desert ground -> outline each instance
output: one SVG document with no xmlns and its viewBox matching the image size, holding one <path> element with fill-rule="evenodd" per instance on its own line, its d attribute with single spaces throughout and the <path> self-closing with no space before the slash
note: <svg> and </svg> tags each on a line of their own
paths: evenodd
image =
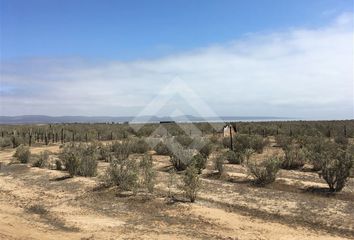
<svg viewBox="0 0 354 240">
<path fill-rule="evenodd" d="M 343 191 L 334 195 L 319 191 L 327 185 L 315 172 L 292 170 L 281 170 L 276 181 L 268 186 L 260 188 L 252 185 L 245 167 L 238 165 L 225 164 L 226 176 L 220 179 L 215 178 L 212 173 L 211 160 L 201 176 L 202 180 L 202 188 L 195 203 L 186 202 L 176 186 L 169 186 L 170 174 L 167 170 L 171 167 L 168 156 L 153 155 L 154 166 L 159 174 L 154 194 L 140 193 L 136 195 L 120 194 L 114 187 L 102 188 L 101 177 L 109 163 L 99 162 L 98 169 L 98 176 L 89 178 L 79 177 L 67 178 L 68 172 L 32 167 L 28 164 L 14 163 L 14 149 L 5 149 L 0 151 L 0 239 L 354 239 L 354 178 L 350 179 Z M 52 158 L 56 158 L 59 151 L 59 145 L 54 145 L 31 147 L 32 154 L 49 149 Z M 255 154 L 250 158 L 259 159 L 278 150 L 269 145 L 262 154 Z M 168 198 L 169 192 L 173 193 L 174 199 Z M 177 174 L 173 177 L 177 179 L 181 177 Z M 137 153 L 133 157 L 140 158 Z"/>
</svg>

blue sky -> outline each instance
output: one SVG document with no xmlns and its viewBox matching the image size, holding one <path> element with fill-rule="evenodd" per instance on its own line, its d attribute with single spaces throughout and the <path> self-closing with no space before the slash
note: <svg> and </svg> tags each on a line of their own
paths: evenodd
<svg viewBox="0 0 354 240">
<path fill-rule="evenodd" d="M 154 0 L 113 1 L 43 0 L 2 0 L 1 15 L 2 40 L 1 47 L 3 59 L 29 57 L 57 57 L 70 56 L 122 60 L 142 59 L 149 57 L 156 57 L 174 52 L 207 46 L 211 44 L 227 42 L 243 36 L 248 33 L 277 31 L 296 26 L 309 27 L 316 27 L 330 22 L 334 14 L 353 10 L 353 1 L 345 0 L 322 0 L 286 1 L 282 0 L 220 1 L 198 1 L 178 0 L 174 1 Z"/>
<path fill-rule="evenodd" d="M 353 118 L 353 0 L 336 0 L 286 1 L 282 0 L 236 1 L 142 1 L 68 1 L 0 0 L 1 28 L 0 52 L 1 56 L 0 115 L 40 114 L 59 115 L 137 115 L 153 99 L 157 97 L 166 84 L 177 77 L 188 84 L 206 104 L 219 115 L 260 115 L 326 119 Z M 173 112 L 172 108 L 159 114 L 167 115 Z M 189 109 L 184 101 L 178 108 Z M 219 86 L 233 86 L 225 90 Z M 53 100 L 56 96 L 60 98 L 60 102 Z"/>
</svg>

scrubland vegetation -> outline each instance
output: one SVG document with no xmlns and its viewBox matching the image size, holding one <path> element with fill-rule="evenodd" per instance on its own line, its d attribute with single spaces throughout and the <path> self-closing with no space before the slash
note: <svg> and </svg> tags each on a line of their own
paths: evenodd
<svg viewBox="0 0 354 240">
<path fill-rule="evenodd" d="M 92 178 L 104 189 L 111 189 L 119 195 L 137 197 L 143 195 L 153 197 L 164 195 L 171 202 L 198 202 L 199 198 L 205 202 L 205 191 L 221 191 L 225 184 L 229 188 L 244 183 L 247 188 L 266 189 L 277 189 L 284 176 L 310 173 L 318 176 L 318 180 L 311 179 L 315 185 L 303 187 L 297 194 L 302 195 L 306 198 L 310 195 L 325 194 L 325 197 L 337 196 L 354 200 L 354 193 L 349 190 L 344 191 L 348 182 L 353 176 L 354 140 L 354 121 L 310 122 L 293 122 L 233 123 L 237 131 L 232 137 L 223 137 L 222 124 L 216 130 L 206 123 L 195 123 L 201 132 L 184 131 L 176 124 L 163 124 L 169 134 L 161 134 L 154 132 L 157 124 L 141 125 L 137 132 L 127 124 L 65 124 L 43 125 L 1 126 L 0 147 L 4 150 L 16 149 L 11 164 L 20 163 L 39 168 L 46 168 L 68 174 L 68 178 L 74 179 L 78 176 Z M 286 187 L 288 192 L 297 192 L 299 188 L 291 184 Z M 59 151 L 54 153 L 44 149 L 51 146 L 59 146 Z M 32 148 L 43 148 L 40 152 L 32 153 Z M 319 187 L 318 184 L 327 184 L 328 188 Z M 214 183 L 219 186 L 213 189 Z M 268 195 L 269 200 L 274 196 Z M 237 186 L 233 191 L 237 193 Z"/>
</svg>

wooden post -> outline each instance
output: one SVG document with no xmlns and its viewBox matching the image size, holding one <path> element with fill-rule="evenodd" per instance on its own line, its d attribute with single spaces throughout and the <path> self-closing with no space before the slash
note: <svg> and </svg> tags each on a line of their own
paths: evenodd
<svg viewBox="0 0 354 240">
<path fill-rule="evenodd" d="M 233 126 L 229 125 L 230 131 L 230 150 L 234 151 L 233 150 L 233 145 L 232 132 L 232 127 Z"/>
<path fill-rule="evenodd" d="M 31 146 L 32 140 L 32 133 L 30 130 L 29 135 L 29 146 Z"/>
<path fill-rule="evenodd" d="M 45 136 L 45 145 L 48 145 L 48 136 L 46 131 Z"/>
<path fill-rule="evenodd" d="M 62 127 L 61 132 L 61 143 L 64 143 L 64 130 Z"/>
<path fill-rule="evenodd" d="M 344 125 L 344 130 L 343 128 L 344 134 L 344 136 L 347 137 L 347 132 L 346 125 Z"/>
<path fill-rule="evenodd" d="M 75 132 L 73 130 L 72 135 L 72 142 L 76 141 L 75 140 Z"/>
<path fill-rule="evenodd" d="M 85 136 L 85 141 L 88 142 L 88 135 L 86 131 Z"/>
</svg>

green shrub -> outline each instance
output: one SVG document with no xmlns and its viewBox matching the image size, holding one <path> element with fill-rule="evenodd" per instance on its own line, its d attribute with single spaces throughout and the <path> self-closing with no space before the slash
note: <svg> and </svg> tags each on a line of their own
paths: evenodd
<svg viewBox="0 0 354 240">
<path fill-rule="evenodd" d="M 47 166 L 48 166 L 49 155 L 49 151 L 45 150 L 45 151 L 40 152 L 38 158 L 33 162 L 32 166 L 35 167 L 43 168 Z"/>
<path fill-rule="evenodd" d="M 135 161 L 126 158 L 124 159 L 118 159 L 112 160 L 109 166 L 106 171 L 106 184 L 109 186 L 118 186 L 120 190 L 127 191 L 133 191 L 135 194 L 137 190 L 139 177 L 138 172 L 138 167 Z"/>
<path fill-rule="evenodd" d="M 171 151 L 170 150 L 164 142 L 159 142 L 154 148 L 154 149 L 156 152 L 156 154 L 161 155 L 171 155 Z"/>
<path fill-rule="evenodd" d="M 317 140 L 311 143 L 306 146 L 306 155 L 309 160 L 309 161 L 313 166 L 313 171 L 317 171 L 321 170 L 322 164 L 322 160 L 326 158 L 328 156 L 335 152 L 338 147 L 337 144 L 334 143 L 330 141 L 323 138 L 317 138 Z"/>
<path fill-rule="evenodd" d="M 347 145 L 349 141 L 348 142 L 348 138 L 347 138 L 343 135 L 336 135 L 334 139 L 335 143 L 343 145 Z"/>
<path fill-rule="evenodd" d="M 132 152 L 132 146 L 131 141 L 127 140 L 123 140 L 120 144 L 120 142 L 114 142 L 112 145 L 112 149 L 113 155 L 116 159 L 121 160 L 128 159 L 129 156 Z"/>
<path fill-rule="evenodd" d="M 284 135 L 277 135 L 275 138 L 277 145 L 278 146 L 284 149 L 286 147 L 292 143 L 292 138 L 288 136 Z"/>
<path fill-rule="evenodd" d="M 338 149 L 336 153 L 331 156 L 327 155 L 327 157 L 322 160 L 322 164 L 321 171 L 318 175 L 326 181 L 329 187 L 330 191 L 337 192 L 341 191 L 344 187 L 350 174 L 351 169 L 353 166 L 353 155 L 351 152 Z"/>
<path fill-rule="evenodd" d="M 248 171 L 248 172 L 253 176 L 255 184 L 262 186 L 269 184 L 275 181 L 277 173 L 279 170 L 279 159 L 275 157 L 272 157 L 267 159 L 260 164 L 258 165 L 254 163 L 250 163 L 247 165 Z"/>
<path fill-rule="evenodd" d="M 305 155 L 304 150 L 295 145 L 291 145 L 287 147 L 284 150 L 285 155 L 281 163 L 281 168 L 286 169 L 297 169 L 303 167 L 306 161 L 305 160 Z"/>
<path fill-rule="evenodd" d="M 108 146 L 103 146 L 105 145 L 101 146 L 98 149 L 99 156 L 99 160 L 104 160 L 102 161 L 108 162 L 112 159 L 112 155 Z"/>
<path fill-rule="evenodd" d="M 14 156 L 15 157 L 22 163 L 28 163 L 30 161 L 31 153 L 29 147 L 23 146 L 25 145 L 21 145 L 17 147 Z"/>
<path fill-rule="evenodd" d="M 176 136 L 175 139 L 177 142 L 186 148 L 187 148 L 192 144 L 193 140 L 191 137 L 183 135 L 178 135 L 180 136 Z"/>
<path fill-rule="evenodd" d="M 12 136 L 11 139 L 11 143 L 13 148 L 16 148 L 21 145 L 23 141 L 19 137 L 15 136 Z"/>
<path fill-rule="evenodd" d="M 252 149 L 258 153 L 262 153 L 264 148 L 265 147 L 267 142 L 263 139 L 264 138 L 258 135 L 254 135 L 250 137 L 250 148 Z M 243 152 L 247 150 L 245 148 L 245 150 Z"/>
<path fill-rule="evenodd" d="M 265 146 L 267 142 L 265 141 L 264 141 L 263 137 L 262 137 L 258 135 L 251 135 L 251 136 L 243 134 L 238 134 L 234 137 L 233 142 L 233 149 L 235 152 L 244 153 L 248 149 L 252 149 L 258 153 L 262 153 Z M 229 145 L 230 144 L 226 145 L 229 146 Z"/>
<path fill-rule="evenodd" d="M 0 148 L 3 148 L 12 146 L 11 138 L 7 137 L 0 137 Z"/>
<path fill-rule="evenodd" d="M 224 171 L 224 161 L 225 159 L 223 154 L 218 154 L 215 156 L 214 163 L 214 169 L 218 171 L 217 172 L 219 176 L 223 175 Z"/>
<path fill-rule="evenodd" d="M 142 139 L 138 139 L 140 140 L 132 140 L 131 143 L 131 153 L 136 153 L 141 154 L 146 153 L 150 149 L 148 144 Z"/>
<path fill-rule="evenodd" d="M 79 156 L 74 153 L 68 153 L 66 156 L 65 160 L 64 158 L 65 169 L 70 173 L 68 174 L 72 177 L 78 173 L 80 164 L 80 160 Z"/>
<path fill-rule="evenodd" d="M 180 147 L 176 146 L 174 146 L 174 148 L 172 151 L 172 155 L 170 159 L 171 162 L 174 167 L 177 171 L 182 171 L 186 169 L 190 164 L 191 166 L 193 155 L 193 151 L 189 149 L 184 149 Z"/>
<path fill-rule="evenodd" d="M 71 144 L 63 146 L 61 154 L 60 152 L 59 157 L 62 161 L 66 169 L 71 177 L 78 175 L 87 177 L 88 176 L 95 176 L 97 168 L 97 157 L 98 157 L 95 145 L 88 145 L 88 146 L 81 144 Z"/>
<path fill-rule="evenodd" d="M 201 154 L 199 153 L 195 155 L 194 155 L 192 159 L 192 161 L 194 165 L 198 172 L 198 174 L 201 174 L 203 169 L 205 169 L 207 161 L 207 158 Z"/>
<path fill-rule="evenodd" d="M 190 166 L 188 166 L 183 176 L 183 183 L 182 188 L 186 197 L 193 203 L 196 199 L 198 191 L 199 191 L 201 186 L 201 182 L 198 175 L 198 170 L 192 165 Z"/>
<path fill-rule="evenodd" d="M 145 154 L 139 164 L 142 174 L 142 178 L 141 185 L 147 189 L 149 191 L 148 192 L 152 193 L 154 189 L 156 176 L 156 172 L 153 168 L 153 163 L 152 156 L 147 154 Z"/>
<path fill-rule="evenodd" d="M 77 174 L 81 176 L 87 177 L 91 177 L 96 175 L 97 171 L 97 160 L 96 160 L 98 156 L 96 149 L 94 146 L 89 146 L 80 151 L 80 154 L 81 152 L 79 167 Z"/>
<path fill-rule="evenodd" d="M 244 158 L 244 154 L 241 152 L 237 152 L 229 150 L 228 151 L 224 153 L 225 159 L 231 164 L 239 164 L 243 162 Z"/>
<path fill-rule="evenodd" d="M 204 145 L 199 149 L 199 153 L 205 157 L 203 158 L 208 158 L 212 151 L 213 147 L 214 146 L 210 143 L 205 142 L 201 143 Z"/>
</svg>

